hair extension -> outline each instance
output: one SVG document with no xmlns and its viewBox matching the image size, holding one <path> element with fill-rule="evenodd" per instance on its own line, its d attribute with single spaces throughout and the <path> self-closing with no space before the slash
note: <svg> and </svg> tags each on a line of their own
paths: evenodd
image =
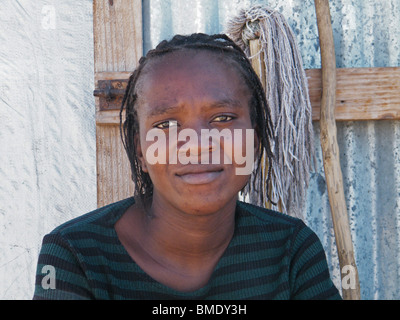
<svg viewBox="0 0 400 320">
<path fill-rule="evenodd" d="M 136 153 L 136 144 L 138 139 L 139 129 L 138 117 L 136 107 L 138 99 L 136 87 L 147 63 L 156 57 L 160 57 L 174 51 L 187 49 L 204 50 L 226 55 L 226 64 L 229 61 L 233 63 L 248 87 L 252 93 L 250 104 L 250 116 L 260 141 L 260 150 L 257 162 L 256 169 L 251 176 L 249 182 L 242 191 L 242 195 L 245 197 L 255 193 L 263 204 L 266 196 L 272 202 L 269 198 L 268 192 L 262 192 L 265 188 L 265 181 L 253 177 L 259 174 L 261 159 L 266 156 L 270 165 L 273 158 L 270 140 L 273 136 L 273 127 L 269 110 L 262 85 L 250 62 L 241 48 L 227 36 L 223 34 L 212 35 L 208 35 L 200 33 L 196 33 L 188 36 L 176 35 L 170 41 L 164 40 L 154 49 L 149 51 L 146 56 L 142 57 L 139 61 L 139 65 L 129 78 L 127 88 L 122 103 L 120 113 L 120 127 L 121 137 L 131 165 L 132 176 L 135 186 L 135 196 L 138 195 L 144 204 L 152 195 L 153 191 L 153 184 L 148 174 L 142 170 L 141 165 Z M 266 177 L 266 185 L 268 186 L 271 175 L 271 168 L 269 165 Z M 124 108 L 126 112 L 125 117 L 125 121 L 123 121 L 123 112 Z"/>
</svg>

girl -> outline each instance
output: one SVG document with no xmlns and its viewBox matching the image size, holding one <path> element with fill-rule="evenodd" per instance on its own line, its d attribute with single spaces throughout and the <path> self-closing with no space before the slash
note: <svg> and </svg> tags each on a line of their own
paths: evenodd
<svg viewBox="0 0 400 320">
<path fill-rule="evenodd" d="M 244 166 L 232 157 L 232 150 L 226 147 L 227 139 L 194 145 L 192 141 L 177 141 L 175 148 L 166 148 L 166 164 L 150 160 L 149 151 L 154 149 L 154 140 L 148 139 L 148 133 L 156 128 L 167 144 L 172 140 L 172 133 L 190 129 L 200 138 L 203 130 L 255 132 L 251 139 L 231 135 L 233 148 L 253 152 L 259 162 L 264 155 L 272 161 L 269 140 L 272 135 L 272 128 L 263 90 L 259 80 L 242 50 L 225 35 L 194 34 L 189 36 L 176 36 L 170 41 L 164 41 L 139 61 L 139 65 L 130 78 L 121 109 L 122 137 L 131 164 L 136 196 L 96 210 L 62 225 L 44 238 L 37 271 L 35 299 L 340 299 L 340 295 L 330 279 L 324 251 L 317 237 L 301 220 L 239 201 L 237 194 L 260 191 L 252 177 L 259 173 L 259 165 L 252 174 L 237 174 L 236 169 Z M 217 152 L 221 156 L 228 154 L 233 161 L 187 163 L 169 161 L 176 156 L 175 152 L 190 153 L 191 158 L 209 158 Z M 56 272 L 54 289 L 44 285 L 46 274 L 41 273 L 43 266 L 53 266 Z M 126 119 L 122 120 L 122 110 L 126 111 Z"/>
</svg>

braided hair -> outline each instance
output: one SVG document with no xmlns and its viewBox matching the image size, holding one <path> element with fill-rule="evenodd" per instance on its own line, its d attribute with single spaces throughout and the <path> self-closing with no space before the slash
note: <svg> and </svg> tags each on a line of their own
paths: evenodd
<svg viewBox="0 0 400 320">
<path fill-rule="evenodd" d="M 208 35 L 200 33 L 196 33 L 188 36 L 178 35 L 174 36 L 170 41 L 164 40 L 154 49 L 149 51 L 146 56 L 142 57 L 139 61 L 139 65 L 130 77 L 128 83 L 122 103 L 120 113 L 120 130 L 122 141 L 130 162 L 133 180 L 135 185 L 135 196 L 139 196 L 143 203 L 147 202 L 151 197 L 153 192 L 153 185 L 151 180 L 149 174 L 143 171 L 136 152 L 136 143 L 139 143 L 135 136 L 139 134 L 139 125 L 137 111 L 137 102 L 139 98 L 137 92 L 137 85 L 145 67 L 153 58 L 162 56 L 175 51 L 187 49 L 204 50 L 220 54 L 224 54 L 224 61 L 232 63 L 236 68 L 252 93 L 250 104 L 250 117 L 260 141 L 260 150 L 255 170 L 250 181 L 245 188 L 241 191 L 244 195 L 256 193 L 261 201 L 264 203 L 265 195 L 262 191 L 265 184 L 268 187 L 271 174 L 271 165 L 273 156 L 271 151 L 270 140 L 273 135 L 273 126 L 269 110 L 262 85 L 250 62 L 241 48 L 232 41 L 229 37 L 224 34 Z M 261 160 L 265 156 L 267 156 L 269 165 L 266 180 L 253 178 L 259 173 Z M 125 121 L 123 121 L 123 112 L 125 108 Z M 272 202 L 268 194 L 268 189 L 266 195 L 268 199 Z"/>
</svg>

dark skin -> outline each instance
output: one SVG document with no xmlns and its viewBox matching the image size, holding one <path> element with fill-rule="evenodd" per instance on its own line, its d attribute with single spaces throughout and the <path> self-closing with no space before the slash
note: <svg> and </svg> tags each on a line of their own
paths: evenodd
<svg viewBox="0 0 400 320">
<path fill-rule="evenodd" d="M 249 176 L 235 174 L 236 163 L 230 164 L 175 164 L 150 164 L 146 158 L 146 150 L 153 142 L 146 141 L 146 132 L 155 127 L 165 131 L 168 141 L 168 126 L 176 123 L 178 131 L 185 128 L 192 128 L 199 134 L 201 129 L 246 129 L 253 128 L 250 117 L 249 103 L 251 94 L 236 69 L 215 54 L 204 50 L 184 50 L 171 53 L 148 63 L 140 79 L 138 113 L 139 122 L 138 153 L 143 170 L 149 174 L 154 186 L 153 196 L 148 211 L 138 202 L 127 211 L 115 225 L 115 229 L 121 242 L 131 257 L 146 273 L 159 282 L 178 291 L 194 291 L 207 284 L 217 264 L 230 242 L 234 232 L 236 203 L 239 191 L 247 184 Z M 207 150 L 199 146 L 198 154 L 212 151 L 210 145 Z M 256 136 L 254 143 L 255 153 L 258 148 L 258 141 Z M 221 142 L 220 151 L 222 156 L 225 148 Z M 178 142 L 179 149 L 185 142 Z M 245 144 L 243 137 L 243 150 Z"/>
</svg>

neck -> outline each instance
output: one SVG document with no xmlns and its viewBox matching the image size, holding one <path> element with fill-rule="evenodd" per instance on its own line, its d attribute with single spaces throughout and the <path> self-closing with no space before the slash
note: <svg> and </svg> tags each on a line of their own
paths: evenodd
<svg viewBox="0 0 400 320">
<path fill-rule="evenodd" d="M 226 249 L 233 235 L 235 222 L 236 198 L 223 207 L 213 212 L 205 214 L 192 214 L 183 212 L 170 206 L 155 195 L 150 209 L 151 217 L 147 216 L 142 218 L 143 231 L 146 239 L 143 243 L 143 247 L 161 264 L 168 266 L 173 266 L 195 272 L 207 262 L 216 262 Z"/>
</svg>

